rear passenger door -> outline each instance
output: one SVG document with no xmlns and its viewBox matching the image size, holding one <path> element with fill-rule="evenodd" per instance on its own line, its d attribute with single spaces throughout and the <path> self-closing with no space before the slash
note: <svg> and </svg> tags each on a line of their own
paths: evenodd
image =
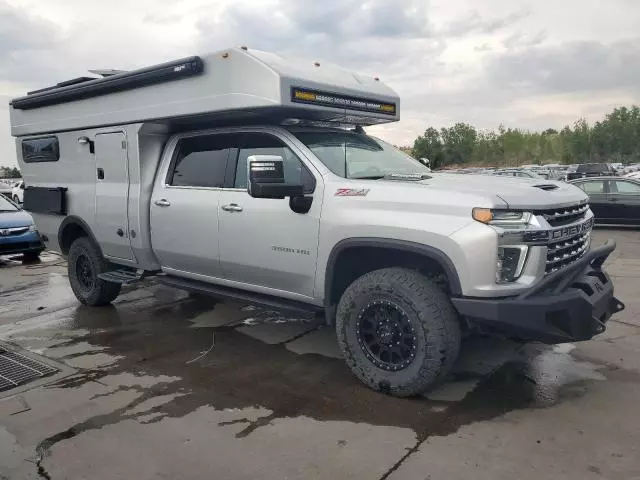
<svg viewBox="0 0 640 480">
<path fill-rule="evenodd" d="M 606 192 L 606 182 L 603 180 L 587 180 L 575 184 L 589 195 L 589 201 L 590 207 L 594 214 L 597 222 L 600 221 L 609 221 L 615 213 L 611 208 L 611 204 L 608 200 Z"/>
<path fill-rule="evenodd" d="M 185 137 L 179 140 L 172 160 L 165 174 L 158 175 L 152 196 L 151 207 L 151 229 L 152 247 L 164 271 L 177 275 L 204 280 L 208 277 L 217 277 L 220 273 L 219 250 L 218 207 L 221 191 L 224 184 L 228 160 L 236 142 L 234 135 L 215 134 Z"/>
<path fill-rule="evenodd" d="M 609 200 L 618 213 L 619 223 L 624 224 L 640 224 L 640 184 L 625 180 L 609 180 Z"/>
<path fill-rule="evenodd" d="M 240 145 L 238 157 L 232 160 L 234 175 L 232 188 L 224 189 L 220 198 L 219 218 L 220 232 L 220 258 L 224 279 L 237 282 L 237 286 L 264 293 L 289 292 L 294 299 L 298 295 L 312 298 L 315 279 L 319 225 L 323 193 L 320 175 L 312 173 L 311 167 L 305 166 L 295 148 L 286 144 L 283 139 L 271 134 L 261 133 L 246 133 Z M 247 192 L 247 158 L 253 155 L 278 155 L 284 159 L 285 180 L 289 183 L 304 184 L 306 195 L 314 197 L 311 209 L 305 214 L 296 213 L 289 207 L 289 199 L 259 199 L 251 197 Z"/>
</svg>

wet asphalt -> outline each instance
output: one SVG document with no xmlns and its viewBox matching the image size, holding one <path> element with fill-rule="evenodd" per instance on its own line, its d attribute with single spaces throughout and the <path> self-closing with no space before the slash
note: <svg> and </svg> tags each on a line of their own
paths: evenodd
<svg viewBox="0 0 640 480">
<path fill-rule="evenodd" d="M 127 288 L 112 306 L 96 309 L 79 306 L 68 285 L 64 260 L 46 253 L 40 263 L 24 264 L 19 257 L 0 257 L 0 343 L 56 366 L 60 372 L 16 390 L 0 393 L 0 479 L 117 479 L 206 478 L 437 479 L 640 478 L 640 345 L 640 233 L 636 230 L 597 230 L 593 244 L 615 237 L 619 247 L 606 266 L 627 309 L 610 322 L 606 333 L 590 342 L 552 346 L 519 343 L 491 337 L 466 338 L 463 352 L 447 382 L 420 398 L 397 399 L 374 392 L 361 385 L 342 361 L 333 330 L 314 317 L 290 317 L 274 311 L 187 294 L 151 282 Z"/>
</svg>

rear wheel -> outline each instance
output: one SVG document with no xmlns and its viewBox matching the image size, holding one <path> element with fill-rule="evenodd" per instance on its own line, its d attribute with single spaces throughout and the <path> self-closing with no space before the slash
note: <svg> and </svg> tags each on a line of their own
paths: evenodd
<svg viewBox="0 0 640 480">
<path fill-rule="evenodd" d="M 98 275 L 109 270 L 108 262 L 103 258 L 94 243 L 88 237 L 80 237 L 73 242 L 70 249 L 68 259 L 68 274 L 71 287 L 76 297 L 81 303 L 91 306 L 100 306 L 109 304 L 117 297 L 121 289 L 121 285 L 99 279 Z"/>
<path fill-rule="evenodd" d="M 358 378 L 373 389 L 397 396 L 408 396 L 420 394 L 446 376 L 459 353 L 461 335 L 458 317 L 448 297 L 434 283 L 418 272 L 400 268 L 389 268 L 371 272 L 359 278 L 346 289 L 339 303 L 336 316 L 336 324 L 338 339 L 347 363 Z"/>
</svg>

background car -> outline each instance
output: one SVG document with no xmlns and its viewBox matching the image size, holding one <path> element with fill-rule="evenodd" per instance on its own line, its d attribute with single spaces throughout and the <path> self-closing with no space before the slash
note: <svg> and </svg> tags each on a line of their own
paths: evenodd
<svg viewBox="0 0 640 480">
<path fill-rule="evenodd" d="M 595 217 L 596 225 L 631 225 L 640 226 L 640 180 L 621 177 L 598 177 L 596 178 L 581 179 L 570 182 L 585 191 L 590 196 L 590 205 Z"/>
<path fill-rule="evenodd" d="M 5 180 L 0 180 L 0 196 L 4 196 L 8 198 L 11 198 L 13 186 L 13 183 L 10 182 Z"/>
<path fill-rule="evenodd" d="M 24 200 L 24 190 L 25 188 L 24 181 L 19 181 L 13 187 L 11 196 L 12 200 L 16 203 L 22 204 Z"/>
<path fill-rule="evenodd" d="M 616 176 L 616 171 L 608 163 L 586 163 L 578 165 L 575 171 L 567 173 L 567 180 L 569 181 L 581 178 L 593 177 L 610 176 Z"/>
<path fill-rule="evenodd" d="M 502 176 L 508 176 L 526 178 L 545 178 L 545 177 L 535 172 L 529 170 L 523 169 L 507 169 L 503 170 L 500 170 L 493 172 L 493 175 Z"/>
<path fill-rule="evenodd" d="M 36 228 L 33 219 L 30 214 L 23 210 L 17 205 L 3 196 L 0 196 L 0 255 L 15 254 L 24 254 L 24 258 L 28 260 L 37 259 L 44 249 L 44 245 Z"/>
</svg>

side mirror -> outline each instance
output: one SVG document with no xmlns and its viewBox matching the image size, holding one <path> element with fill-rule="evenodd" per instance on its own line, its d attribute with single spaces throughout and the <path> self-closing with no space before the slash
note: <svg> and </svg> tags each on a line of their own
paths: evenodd
<svg viewBox="0 0 640 480">
<path fill-rule="evenodd" d="M 248 157 L 247 161 L 248 183 L 248 192 L 252 197 L 257 198 L 283 199 L 287 197 L 303 196 L 304 192 L 303 185 L 297 184 L 289 184 L 285 183 L 284 174 L 284 162 L 282 157 L 271 155 L 255 155 Z"/>
</svg>

